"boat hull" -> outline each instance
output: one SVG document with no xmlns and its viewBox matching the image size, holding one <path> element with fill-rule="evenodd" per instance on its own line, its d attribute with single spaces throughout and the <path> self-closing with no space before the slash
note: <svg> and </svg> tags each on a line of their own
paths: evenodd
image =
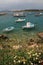
<svg viewBox="0 0 43 65">
<path fill-rule="evenodd" d="M 23 16 L 18 16 L 14 15 L 14 17 L 25 17 L 25 15 Z"/>
<path fill-rule="evenodd" d="M 35 27 L 22 27 L 23 30 L 27 30 L 25 29 L 30 30 L 35 29 Z"/>
<path fill-rule="evenodd" d="M 9 27 L 4 29 L 3 28 L 3 32 L 10 32 L 15 29 L 13 28 L 15 27 Z"/>
</svg>

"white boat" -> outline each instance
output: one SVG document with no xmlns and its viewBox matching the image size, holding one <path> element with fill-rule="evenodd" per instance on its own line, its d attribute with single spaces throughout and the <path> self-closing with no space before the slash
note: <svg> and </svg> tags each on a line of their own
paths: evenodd
<svg viewBox="0 0 43 65">
<path fill-rule="evenodd" d="M 21 22 L 26 20 L 24 19 L 20 19 L 20 17 L 17 21 L 16 19 L 16 22 Z"/>
<path fill-rule="evenodd" d="M 35 27 L 35 25 L 30 22 L 26 22 L 28 23 L 24 26 L 22 26 L 22 29 L 30 29 Z"/>
<path fill-rule="evenodd" d="M 36 13 L 35 16 L 42 16 L 43 14 L 43 13 Z"/>
<path fill-rule="evenodd" d="M 12 27 L 10 27 L 3 29 L 3 32 L 9 32 L 13 30 L 15 28 L 11 26 Z"/>
<path fill-rule="evenodd" d="M 8 13 L 4 12 L 0 12 L 0 16 L 6 15 Z"/>
<path fill-rule="evenodd" d="M 20 13 L 14 13 L 13 16 L 16 17 L 25 17 L 25 15 L 26 14 L 22 13 L 18 12 Z"/>
</svg>

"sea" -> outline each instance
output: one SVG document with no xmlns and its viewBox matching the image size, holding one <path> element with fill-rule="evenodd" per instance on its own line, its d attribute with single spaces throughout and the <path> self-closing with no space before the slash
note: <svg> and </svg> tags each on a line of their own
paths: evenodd
<svg viewBox="0 0 43 65">
<path fill-rule="evenodd" d="M 7 12 L 7 14 L 2 16 L 0 16 L 0 34 L 6 34 L 7 35 L 11 38 L 20 38 L 18 39 L 23 38 L 29 38 L 34 37 L 37 33 L 42 32 L 43 32 L 43 15 L 41 16 L 35 16 L 35 13 L 37 12 L 30 12 L 32 13 L 28 12 L 25 12 L 25 15 L 27 16 L 23 17 L 15 17 L 12 15 L 16 12 Z M 22 26 L 26 25 L 27 22 L 31 22 L 31 23 L 35 24 L 35 28 L 34 29 L 30 29 L 26 30 L 28 29 L 23 30 L 22 27 Z M 15 29 L 9 32 L 3 32 L 3 29 L 10 27 L 12 27 L 13 25 L 14 28 Z M 15 22 L 18 18 L 25 19 L 25 21 L 23 22 L 17 22 L 19 23 Z M 43 13 L 42 11 L 41 13 Z"/>
</svg>

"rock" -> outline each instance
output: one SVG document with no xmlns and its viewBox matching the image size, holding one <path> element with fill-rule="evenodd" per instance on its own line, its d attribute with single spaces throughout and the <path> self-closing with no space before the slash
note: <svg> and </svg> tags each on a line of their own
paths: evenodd
<svg viewBox="0 0 43 65">
<path fill-rule="evenodd" d="M 34 40 L 32 39 L 30 39 L 30 42 L 34 42 Z"/>
<path fill-rule="evenodd" d="M 37 47 L 39 46 L 35 43 L 29 46 L 29 48 L 32 48 Z"/>
<path fill-rule="evenodd" d="M 3 34 L 4 35 L 0 35 L 0 39 L 8 39 L 8 37 L 7 36 Z"/>
<path fill-rule="evenodd" d="M 2 45 L 3 48 L 11 48 L 10 45 Z"/>
<path fill-rule="evenodd" d="M 42 39 L 43 39 L 43 32 L 39 33 L 38 32 L 38 37 Z"/>
</svg>

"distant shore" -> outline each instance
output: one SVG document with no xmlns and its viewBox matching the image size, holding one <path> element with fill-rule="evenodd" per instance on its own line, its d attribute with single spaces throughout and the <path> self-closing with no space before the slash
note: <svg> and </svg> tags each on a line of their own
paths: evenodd
<svg viewBox="0 0 43 65">
<path fill-rule="evenodd" d="M 35 9 L 28 9 L 30 10 L 27 9 L 25 10 L 11 10 L 14 12 L 38 12 L 42 11 L 43 13 L 43 10 Z"/>
<path fill-rule="evenodd" d="M 0 13 L 3 12 L 43 12 L 43 9 L 25 9 L 23 10 L 8 10 L 0 11 Z"/>
</svg>

